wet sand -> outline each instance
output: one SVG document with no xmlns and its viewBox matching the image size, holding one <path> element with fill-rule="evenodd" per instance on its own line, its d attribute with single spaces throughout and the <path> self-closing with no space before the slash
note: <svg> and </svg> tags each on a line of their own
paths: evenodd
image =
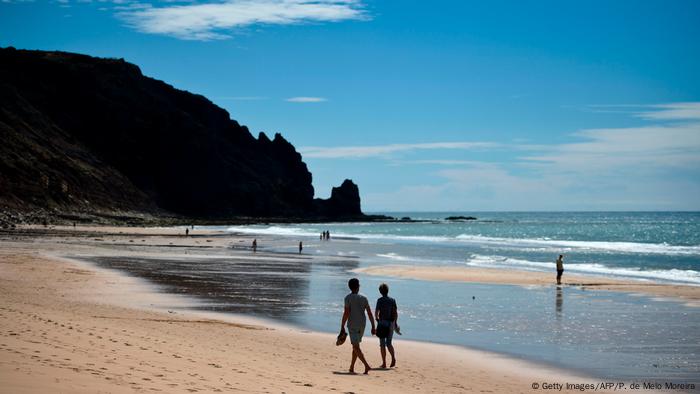
<svg viewBox="0 0 700 394">
<path fill-rule="evenodd" d="M 519 285 L 526 286 L 551 286 L 556 285 L 556 273 L 550 274 L 542 272 L 466 267 L 455 267 L 399 265 L 383 265 L 360 268 L 353 271 L 365 274 L 423 280 Z M 585 289 L 615 291 L 638 293 L 661 297 L 668 297 L 681 299 L 689 305 L 700 306 L 700 286 L 667 284 L 642 281 L 610 279 L 602 277 L 574 275 L 565 272 L 562 278 L 562 286 L 577 286 Z"/>
<path fill-rule="evenodd" d="M 532 392 L 532 383 L 596 383 L 594 379 L 491 353 L 428 343 L 397 341 L 398 369 L 372 370 L 368 376 L 347 374 L 350 345 L 334 346 L 334 335 L 308 331 L 249 318 L 184 312 L 180 308 L 190 301 L 181 297 L 158 294 L 142 280 L 91 266 L 61 256 L 140 256 L 164 258 L 224 253 L 228 256 L 243 254 L 250 259 L 250 238 L 195 230 L 192 237 L 183 237 L 184 229 L 79 228 L 23 228 L 24 233 L 4 233 L 0 235 L 0 373 L 3 391 L 17 393 L 65 392 L 78 393 L 166 392 L 171 393 L 212 392 L 491 392 Z M 370 365 L 380 365 L 376 339 L 366 337 L 363 343 Z M 271 256 L 263 250 L 252 258 L 264 261 Z M 273 243 L 274 239 L 263 240 L 260 244 Z"/>
</svg>

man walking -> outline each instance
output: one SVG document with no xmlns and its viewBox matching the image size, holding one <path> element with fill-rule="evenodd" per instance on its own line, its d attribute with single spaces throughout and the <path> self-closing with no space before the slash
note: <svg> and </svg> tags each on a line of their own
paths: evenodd
<svg viewBox="0 0 700 394">
<path fill-rule="evenodd" d="M 365 312 L 369 317 L 371 324 L 371 334 L 375 335 L 375 322 L 367 297 L 359 293 L 360 286 L 358 278 L 351 278 L 348 283 L 351 293 L 346 296 L 344 302 L 345 305 L 341 323 L 341 332 L 345 331 L 346 322 L 352 346 L 352 357 L 349 372 L 355 374 L 354 367 L 355 363 L 358 357 L 365 367 L 364 374 L 367 374 L 371 368 L 367 362 L 360 347 L 360 343 L 365 330 L 366 321 Z"/>
</svg>

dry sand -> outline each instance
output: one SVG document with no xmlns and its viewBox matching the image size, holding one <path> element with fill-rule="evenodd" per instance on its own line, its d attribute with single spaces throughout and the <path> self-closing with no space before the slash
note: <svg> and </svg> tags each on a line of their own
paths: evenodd
<svg viewBox="0 0 700 394">
<path fill-rule="evenodd" d="M 96 393 L 151 392 L 180 393 L 205 392 L 396 393 L 419 392 L 532 392 L 532 382 L 597 383 L 594 379 L 494 354 L 457 347 L 397 340 L 398 369 L 372 370 L 368 376 L 347 374 L 350 352 L 349 344 L 334 347 L 334 336 L 240 318 L 216 318 L 195 313 L 151 309 L 152 305 L 175 305 L 184 301 L 180 298 L 156 294 L 143 281 L 59 257 L 68 254 L 147 254 L 149 245 L 160 253 L 173 247 L 176 254 L 210 253 L 215 250 L 234 254 L 251 252 L 231 250 L 232 246 L 249 244 L 250 239 L 209 233 L 184 239 L 177 230 L 106 228 L 66 228 L 50 230 L 24 228 L 28 233 L 21 236 L 6 233 L 0 235 L 0 393 Z M 377 339 L 366 337 L 363 346 L 371 366 L 380 365 Z M 264 252 L 255 257 L 265 259 Z"/>
<path fill-rule="evenodd" d="M 467 267 L 439 266 L 385 265 L 360 268 L 353 271 L 373 275 L 425 280 L 482 283 L 519 285 L 526 286 L 553 286 L 556 282 L 556 274 L 549 274 L 542 272 Z M 566 286 L 576 286 L 587 289 L 630 292 L 662 297 L 678 298 L 693 306 L 700 306 L 700 286 L 664 284 L 642 281 L 609 279 L 601 277 L 574 275 L 569 275 L 566 271 L 562 278 L 562 284 Z"/>
</svg>

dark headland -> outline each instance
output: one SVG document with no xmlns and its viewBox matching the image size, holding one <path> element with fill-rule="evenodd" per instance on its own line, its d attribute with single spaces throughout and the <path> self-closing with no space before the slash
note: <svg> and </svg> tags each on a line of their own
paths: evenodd
<svg viewBox="0 0 700 394">
<path fill-rule="evenodd" d="M 134 223 L 301 221 L 383 219 L 364 215 L 361 210 L 359 189 L 350 179 L 333 189 L 330 199 L 314 198 L 312 175 L 293 145 L 278 133 L 271 139 L 262 131 L 255 139 L 246 127 L 231 118 L 228 112 L 202 96 L 178 89 L 164 82 L 143 75 L 138 67 L 121 59 L 99 58 L 79 54 L 4 48 L 0 52 L 0 225 L 27 222 L 117 222 Z"/>
</svg>

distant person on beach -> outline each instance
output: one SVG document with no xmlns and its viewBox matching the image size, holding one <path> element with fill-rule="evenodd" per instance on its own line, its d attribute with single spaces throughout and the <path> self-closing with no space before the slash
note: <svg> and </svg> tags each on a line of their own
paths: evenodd
<svg viewBox="0 0 700 394">
<path fill-rule="evenodd" d="M 557 280 L 557 285 L 561 285 L 561 278 L 563 274 L 564 270 L 563 265 L 563 255 L 559 255 L 558 259 L 556 260 Z"/>
<path fill-rule="evenodd" d="M 301 241 L 300 241 L 298 246 L 299 250 L 299 254 L 301 254 L 303 249 L 303 245 Z"/>
<path fill-rule="evenodd" d="M 326 239 L 329 240 L 330 240 L 330 232 L 328 231 L 326 231 Z"/>
<path fill-rule="evenodd" d="M 252 243 L 252 247 L 254 254 L 257 250 L 257 239 L 254 239 Z"/>
<path fill-rule="evenodd" d="M 365 369 L 364 374 L 367 374 L 371 368 L 367 362 L 360 347 L 360 343 L 365 330 L 366 321 L 365 312 L 369 317 L 371 324 L 371 334 L 375 335 L 376 331 L 374 318 L 367 299 L 364 295 L 359 294 L 360 285 L 358 278 L 351 278 L 348 283 L 351 293 L 346 296 L 344 302 L 345 305 L 341 323 L 341 332 L 345 332 L 346 322 L 352 346 L 352 357 L 349 372 L 355 374 L 354 367 L 355 363 L 358 358 L 364 365 Z"/>
<path fill-rule="evenodd" d="M 379 287 L 379 291 L 382 296 L 376 301 L 375 314 L 377 321 L 377 334 L 379 340 L 382 362 L 381 368 L 386 368 L 386 350 L 388 349 L 391 356 L 391 362 L 390 367 L 394 367 L 396 364 L 395 352 L 392 344 L 392 340 L 394 331 L 397 326 L 398 311 L 396 302 L 393 298 L 388 296 L 389 288 L 386 283 L 382 283 Z"/>
<path fill-rule="evenodd" d="M 186 235 L 185 233 L 186 237 L 189 235 L 189 230 L 190 229 L 186 228 Z"/>
</svg>

